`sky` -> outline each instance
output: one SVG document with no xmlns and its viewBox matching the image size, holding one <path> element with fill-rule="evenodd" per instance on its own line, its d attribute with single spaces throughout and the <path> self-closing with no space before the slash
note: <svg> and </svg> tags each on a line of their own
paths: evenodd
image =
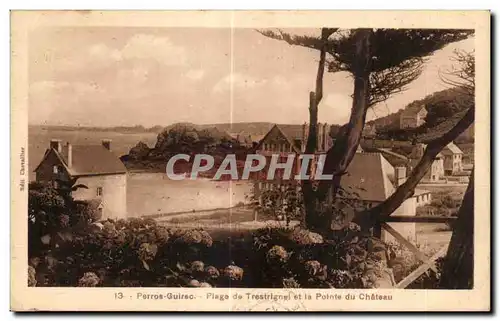
<svg viewBox="0 0 500 321">
<path fill-rule="evenodd" d="M 35 30 L 29 34 L 29 124 L 88 126 L 165 126 L 178 122 L 190 122 L 199 124 L 241 122 L 303 123 L 308 120 L 309 92 L 314 89 L 319 52 L 264 37 L 253 29 L 106 27 L 48 27 Z M 434 54 L 426 64 L 423 74 L 403 92 L 376 106 L 368 114 L 368 120 L 386 115 L 405 107 L 410 102 L 446 88 L 439 78 L 438 72 L 449 70 L 453 64 L 451 58 L 455 49 L 474 50 L 474 38 L 447 46 Z M 319 121 L 334 124 L 343 124 L 348 120 L 352 102 L 353 80 L 347 73 L 325 73 L 323 101 L 319 107 Z M 320 29 L 289 29 L 284 31 L 299 34 L 319 35 Z"/>
</svg>

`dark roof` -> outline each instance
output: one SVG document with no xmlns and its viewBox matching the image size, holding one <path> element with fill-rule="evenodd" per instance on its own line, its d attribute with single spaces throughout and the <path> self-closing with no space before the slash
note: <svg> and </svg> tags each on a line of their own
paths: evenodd
<svg viewBox="0 0 500 321">
<path fill-rule="evenodd" d="M 394 174 L 391 170 L 391 166 L 380 153 L 356 153 L 353 159 L 347 169 L 346 174 L 342 176 L 341 182 L 341 186 L 345 193 L 344 197 L 349 198 L 355 198 L 367 201 L 383 201 L 389 197 L 395 190 L 393 183 L 391 182 L 391 178 Z"/>
<path fill-rule="evenodd" d="M 72 145 L 72 166 L 67 168 L 71 176 L 76 176 L 113 174 L 126 173 L 126 168 L 117 155 L 107 149 L 101 145 Z M 67 166 L 68 163 L 67 148 L 63 147 L 62 158 Z"/>
<path fill-rule="evenodd" d="M 281 125 L 276 125 L 291 141 L 298 139 L 302 140 L 303 136 L 303 125 L 295 125 L 289 124 L 291 125 L 283 124 L 285 125 L 279 124 Z"/>
<path fill-rule="evenodd" d="M 95 175 L 116 174 L 122 174 L 128 171 L 117 155 L 112 152 L 101 145 L 71 145 L 72 153 L 72 166 L 68 167 L 68 150 L 67 146 L 63 146 L 61 153 L 54 149 L 47 149 L 42 160 L 35 170 L 36 171 L 45 160 L 50 153 L 54 153 L 70 175 L 74 177 Z"/>
<path fill-rule="evenodd" d="M 289 129 L 294 127 L 287 127 L 290 126 L 297 126 L 299 125 L 279 125 L 275 124 L 259 142 L 257 146 L 257 149 L 261 148 L 261 147 L 263 143 L 266 139 L 273 131 L 276 127 L 276 129 L 288 142 L 294 149 L 296 153 L 300 153 L 300 148 L 301 147 L 296 144 L 295 139 L 300 139 L 298 138 L 294 138 L 293 133 L 293 131 Z M 285 127 L 282 130 L 281 126 Z M 288 133 L 286 132 L 288 129 Z"/>
<path fill-rule="evenodd" d="M 440 152 L 446 155 L 455 154 L 463 154 L 462 150 L 452 142 L 450 143 Z"/>
<path fill-rule="evenodd" d="M 251 141 L 253 142 L 258 143 L 266 136 L 264 135 L 250 135 Z"/>
</svg>

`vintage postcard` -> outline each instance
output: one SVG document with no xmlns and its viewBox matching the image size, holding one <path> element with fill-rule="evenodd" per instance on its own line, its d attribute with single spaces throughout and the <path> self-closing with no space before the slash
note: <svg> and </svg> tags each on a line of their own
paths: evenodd
<svg viewBox="0 0 500 321">
<path fill-rule="evenodd" d="M 11 11 L 11 205 L 11 309 L 17 311 L 490 311 L 490 12 L 484 11 L 85 11 Z"/>
</svg>

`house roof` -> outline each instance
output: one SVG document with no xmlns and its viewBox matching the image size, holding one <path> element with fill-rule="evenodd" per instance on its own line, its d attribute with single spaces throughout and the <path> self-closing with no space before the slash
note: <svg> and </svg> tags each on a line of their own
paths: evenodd
<svg viewBox="0 0 500 321">
<path fill-rule="evenodd" d="M 72 165 L 69 169 L 72 176 L 98 175 L 101 174 L 111 174 L 126 173 L 126 168 L 117 155 L 107 149 L 101 145 L 72 145 Z M 65 162 L 67 165 L 67 149 L 63 147 L 63 151 L 62 155 Z"/>
<path fill-rule="evenodd" d="M 419 104 L 417 105 L 407 106 L 409 107 L 405 108 L 401 113 L 401 116 L 412 116 L 416 115 L 423 109 L 425 109 L 425 105 Z"/>
<path fill-rule="evenodd" d="M 265 140 L 273 131 L 276 128 L 283 136 L 294 149 L 296 153 L 300 153 L 300 149 L 295 142 L 295 139 L 298 139 L 302 136 L 295 136 L 297 135 L 297 131 L 294 127 L 299 125 L 279 125 L 275 124 L 260 141 L 257 147 L 257 149 L 259 149 Z"/>
<path fill-rule="evenodd" d="M 250 135 L 251 141 L 254 142 L 258 143 L 266 136 L 264 135 Z"/>
<path fill-rule="evenodd" d="M 450 143 L 440 152 L 446 155 L 455 154 L 463 154 L 462 150 L 452 142 Z"/>
<path fill-rule="evenodd" d="M 303 137 L 303 125 L 291 125 L 293 124 L 287 125 L 283 125 L 279 124 L 281 125 L 276 125 L 289 139 L 293 140 L 298 139 L 302 139 Z"/>
<path fill-rule="evenodd" d="M 72 166 L 68 167 L 68 149 L 64 145 L 61 153 L 60 153 L 54 149 L 47 150 L 40 164 L 44 162 L 50 152 L 54 152 L 63 164 L 70 175 L 74 177 L 81 176 L 112 174 L 122 174 L 128 171 L 117 155 L 107 149 L 101 145 L 72 145 Z"/>
<path fill-rule="evenodd" d="M 356 153 L 353 159 L 346 170 L 346 174 L 342 176 L 340 184 L 345 193 L 344 197 L 349 198 L 358 198 L 367 201 L 383 201 L 389 197 L 395 190 L 393 183 L 391 181 L 391 176 L 394 176 L 394 171 L 392 167 L 380 153 L 368 153 Z"/>
</svg>

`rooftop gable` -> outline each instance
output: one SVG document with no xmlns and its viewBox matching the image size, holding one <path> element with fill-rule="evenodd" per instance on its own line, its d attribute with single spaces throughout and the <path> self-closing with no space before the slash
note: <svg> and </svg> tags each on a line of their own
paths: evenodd
<svg viewBox="0 0 500 321">
<path fill-rule="evenodd" d="M 128 171 L 117 155 L 112 152 L 101 145 L 71 145 L 72 159 L 72 163 L 70 167 L 68 164 L 68 149 L 64 146 L 61 153 L 54 149 L 49 149 L 40 163 L 41 164 L 46 160 L 49 153 L 55 153 L 67 171 L 69 175 L 74 177 L 83 176 L 114 174 L 123 174 Z M 40 165 L 39 164 L 35 170 L 37 170 Z"/>
<path fill-rule="evenodd" d="M 422 110 L 426 110 L 424 111 L 427 112 L 425 105 L 421 104 L 417 105 L 409 106 L 401 112 L 401 116 L 404 117 L 415 116 L 421 112 Z"/>
<path fill-rule="evenodd" d="M 384 158 L 381 153 L 356 153 L 353 159 L 346 170 L 346 174 L 342 176 L 340 185 L 345 192 L 344 198 L 355 198 L 367 201 L 373 201 L 380 202 L 386 200 L 395 190 L 394 186 L 390 179 L 391 175 L 394 175 L 392 166 Z M 392 167 L 392 173 L 388 172 Z"/>
<path fill-rule="evenodd" d="M 274 134 L 277 134 L 283 137 L 293 148 L 296 153 L 300 153 L 300 148 L 295 143 L 295 138 L 292 137 L 286 133 L 286 128 L 284 131 L 282 128 L 283 125 L 279 125 L 275 124 L 269 131 L 260 141 L 256 149 L 260 149 L 261 148 L 263 143 L 270 137 Z"/>
<path fill-rule="evenodd" d="M 452 142 L 451 141 L 442 151 L 442 153 L 446 155 L 453 154 L 463 154 L 462 150 L 456 145 Z"/>
</svg>

